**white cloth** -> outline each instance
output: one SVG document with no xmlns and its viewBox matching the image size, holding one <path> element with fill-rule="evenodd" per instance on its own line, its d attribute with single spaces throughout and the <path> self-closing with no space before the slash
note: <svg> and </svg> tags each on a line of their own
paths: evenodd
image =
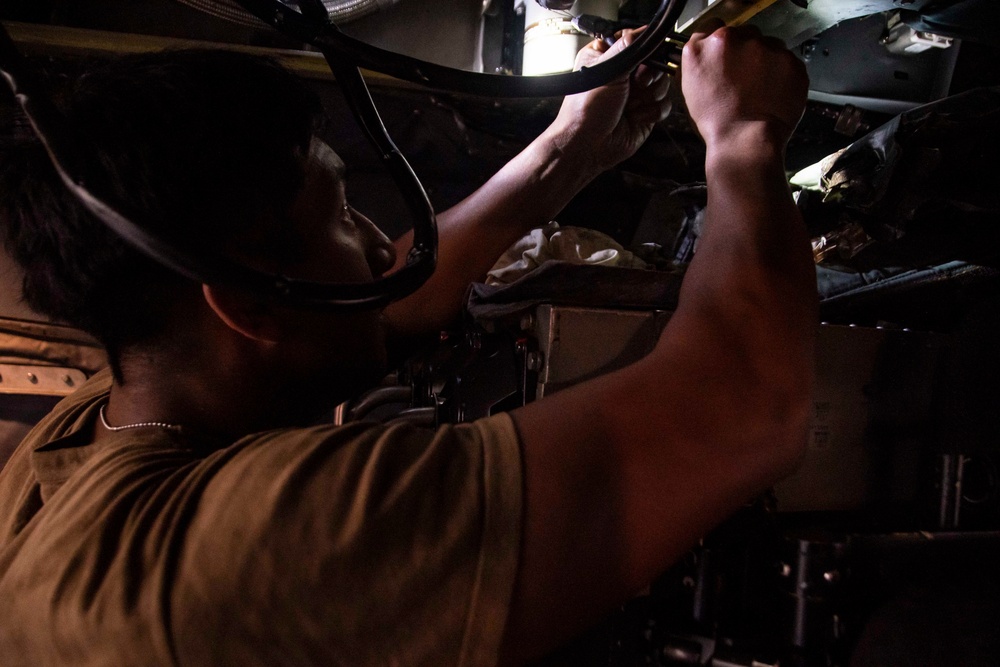
<svg viewBox="0 0 1000 667">
<path fill-rule="evenodd" d="M 554 221 L 541 228 L 534 229 L 511 246 L 501 257 L 487 274 L 486 283 L 490 285 L 503 285 L 512 283 L 547 261 L 556 260 L 577 264 L 589 264 L 628 268 L 649 269 L 653 266 L 625 249 L 606 234 L 590 229 L 574 227 L 561 227 Z"/>
</svg>

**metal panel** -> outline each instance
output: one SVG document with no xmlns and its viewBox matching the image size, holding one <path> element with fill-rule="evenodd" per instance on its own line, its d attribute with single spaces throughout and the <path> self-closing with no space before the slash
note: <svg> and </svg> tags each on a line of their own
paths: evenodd
<svg viewBox="0 0 1000 667">
<path fill-rule="evenodd" d="M 578 308 L 543 305 L 536 310 L 535 331 L 542 357 L 538 377 L 537 398 L 622 367 L 639 360 L 652 350 L 669 316 L 666 311 L 633 311 Z"/>
<path fill-rule="evenodd" d="M 750 23 L 758 26 L 765 34 L 780 37 L 791 47 L 797 46 L 827 29 L 846 20 L 901 8 L 918 11 L 932 0 L 809 0 L 806 9 L 789 0 L 785 0 L 771 6 L 751 19 Z"/>
<path fill-rule="evenodd" d="M 828 30 L 802 49 L 810 79 L 810 99 L 831 103 L 847 103 L 873 111 L 895 113 L 944 97 L 948 94 L 959 50 L 959 42 L 946 49 L 932 49 L 922 53 L 901 55 L 890 52 L 880 41 L 887 23 L 881 14 L 865 18 L 848 21 Z"/>
<path fill-rule="evenodd" d="M 797 472 L 774 487 L 779 509 L 786 512 L 852 510 L 914 501 L 918 490 L 920 457 L 929 445 L 934 380 L 949 336 L 887 329 L 823 325 L 819 327 L 816 364 L 817 380 L 813 416 L 805 458 Z M 539 306 L 534 319 L 539 353 L 537 398 L 636 362 L 652 350 L 670 314 L 663 311 L 631 311 Z"/>
<path fill-rule="evenodd" d="M 935 377 L 948 337 L 914 332 L 824 325 L 819 330 L 816 365 L 817 377 L 813 415 L 805 457 L 797 472 L 774 487 L 780 511 L 853 510 L 872 504 L 893 504 L 913 501 L 918 490 L 921 453 L 929 446 L 932 401 Z"/>
<path fill-rule="evenodd" d="M 482 72 L 482 16 L 484 7 L 482 2 L 463 0 L 408 0 L 383 11 L 340 26 L 344 33 L 376 46 L 430 62 L 476 72 Z"/>
</svg>

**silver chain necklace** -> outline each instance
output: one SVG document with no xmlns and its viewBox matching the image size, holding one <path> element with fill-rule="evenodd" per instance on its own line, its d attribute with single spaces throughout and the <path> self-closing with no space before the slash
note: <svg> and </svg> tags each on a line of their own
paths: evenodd
<svg viewBox="0 0 1000 667">
<path fill-rule="evenodd" d="M 118 426 L 112 426 L 107 422 L 105 414 L 106 402 L 99 410 L 100 419 L 103 427 L 110 431 L 115 432 L 130 429 L 144 427 L 156 427 L 168 430 L 180 431 L 182 427 L 181 425 L 158 422 L 142 422 Z"/>
</svg>

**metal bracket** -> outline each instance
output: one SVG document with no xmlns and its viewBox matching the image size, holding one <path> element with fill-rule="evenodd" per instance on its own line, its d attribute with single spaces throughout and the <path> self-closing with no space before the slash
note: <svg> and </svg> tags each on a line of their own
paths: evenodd
<svg viewBox="0 0 1000 667">
<path fill-rule="evenodd" d="M 0 364 L 0 395 L 14 394 L 25 395 L 67 396 L 75 391 L 87 380 L 86 376 L 82 371 L 71 368 L 48 366 Z"/>
</svg>

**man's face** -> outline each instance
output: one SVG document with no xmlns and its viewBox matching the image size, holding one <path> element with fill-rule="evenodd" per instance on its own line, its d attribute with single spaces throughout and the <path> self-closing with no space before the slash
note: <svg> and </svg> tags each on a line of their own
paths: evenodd
<svg viewBox="0 0 1000 667">
<path fill-rule="evenodd" d="M 305 165 L 303 186 L 291 207 L 289 217 L 302 244 L 303 252 L 301 260 L 285 268 L 287 275 L 299 279 L 339 283 L 365 283 L 378 278 L 395 263 L 395 251 L 390 241 L 372 222 L 352 208 L 347 203 L 344 186 L 344 163 L 325 143 L 314 138 Z M 309 396 L 300 395 L 307 404 L 315 400 L 342 400 L 371 385 L 384 374 L 387 358 L 384 320 L 380 309 L 350 314 L 340 314 L 294 309 L 287 309 L 287 338 L 284 342 L 284 361 L 295 369 L 296 382 Z"/>
<path fill-rule="evenodd" d="M 329 146 L 314 137 L 305 164 L 303 185 L 290 210 L 290 219 L 304 245 L 304 253 L 301 261 L 291 267 L 295 277 L 320 281 L 350 283 L 370 282 L 391 268 L 395 260 L 394 248 L 390 241 L 371 221 L 349 206 L 345 195 L 344 163 Z"/>
</svg>

